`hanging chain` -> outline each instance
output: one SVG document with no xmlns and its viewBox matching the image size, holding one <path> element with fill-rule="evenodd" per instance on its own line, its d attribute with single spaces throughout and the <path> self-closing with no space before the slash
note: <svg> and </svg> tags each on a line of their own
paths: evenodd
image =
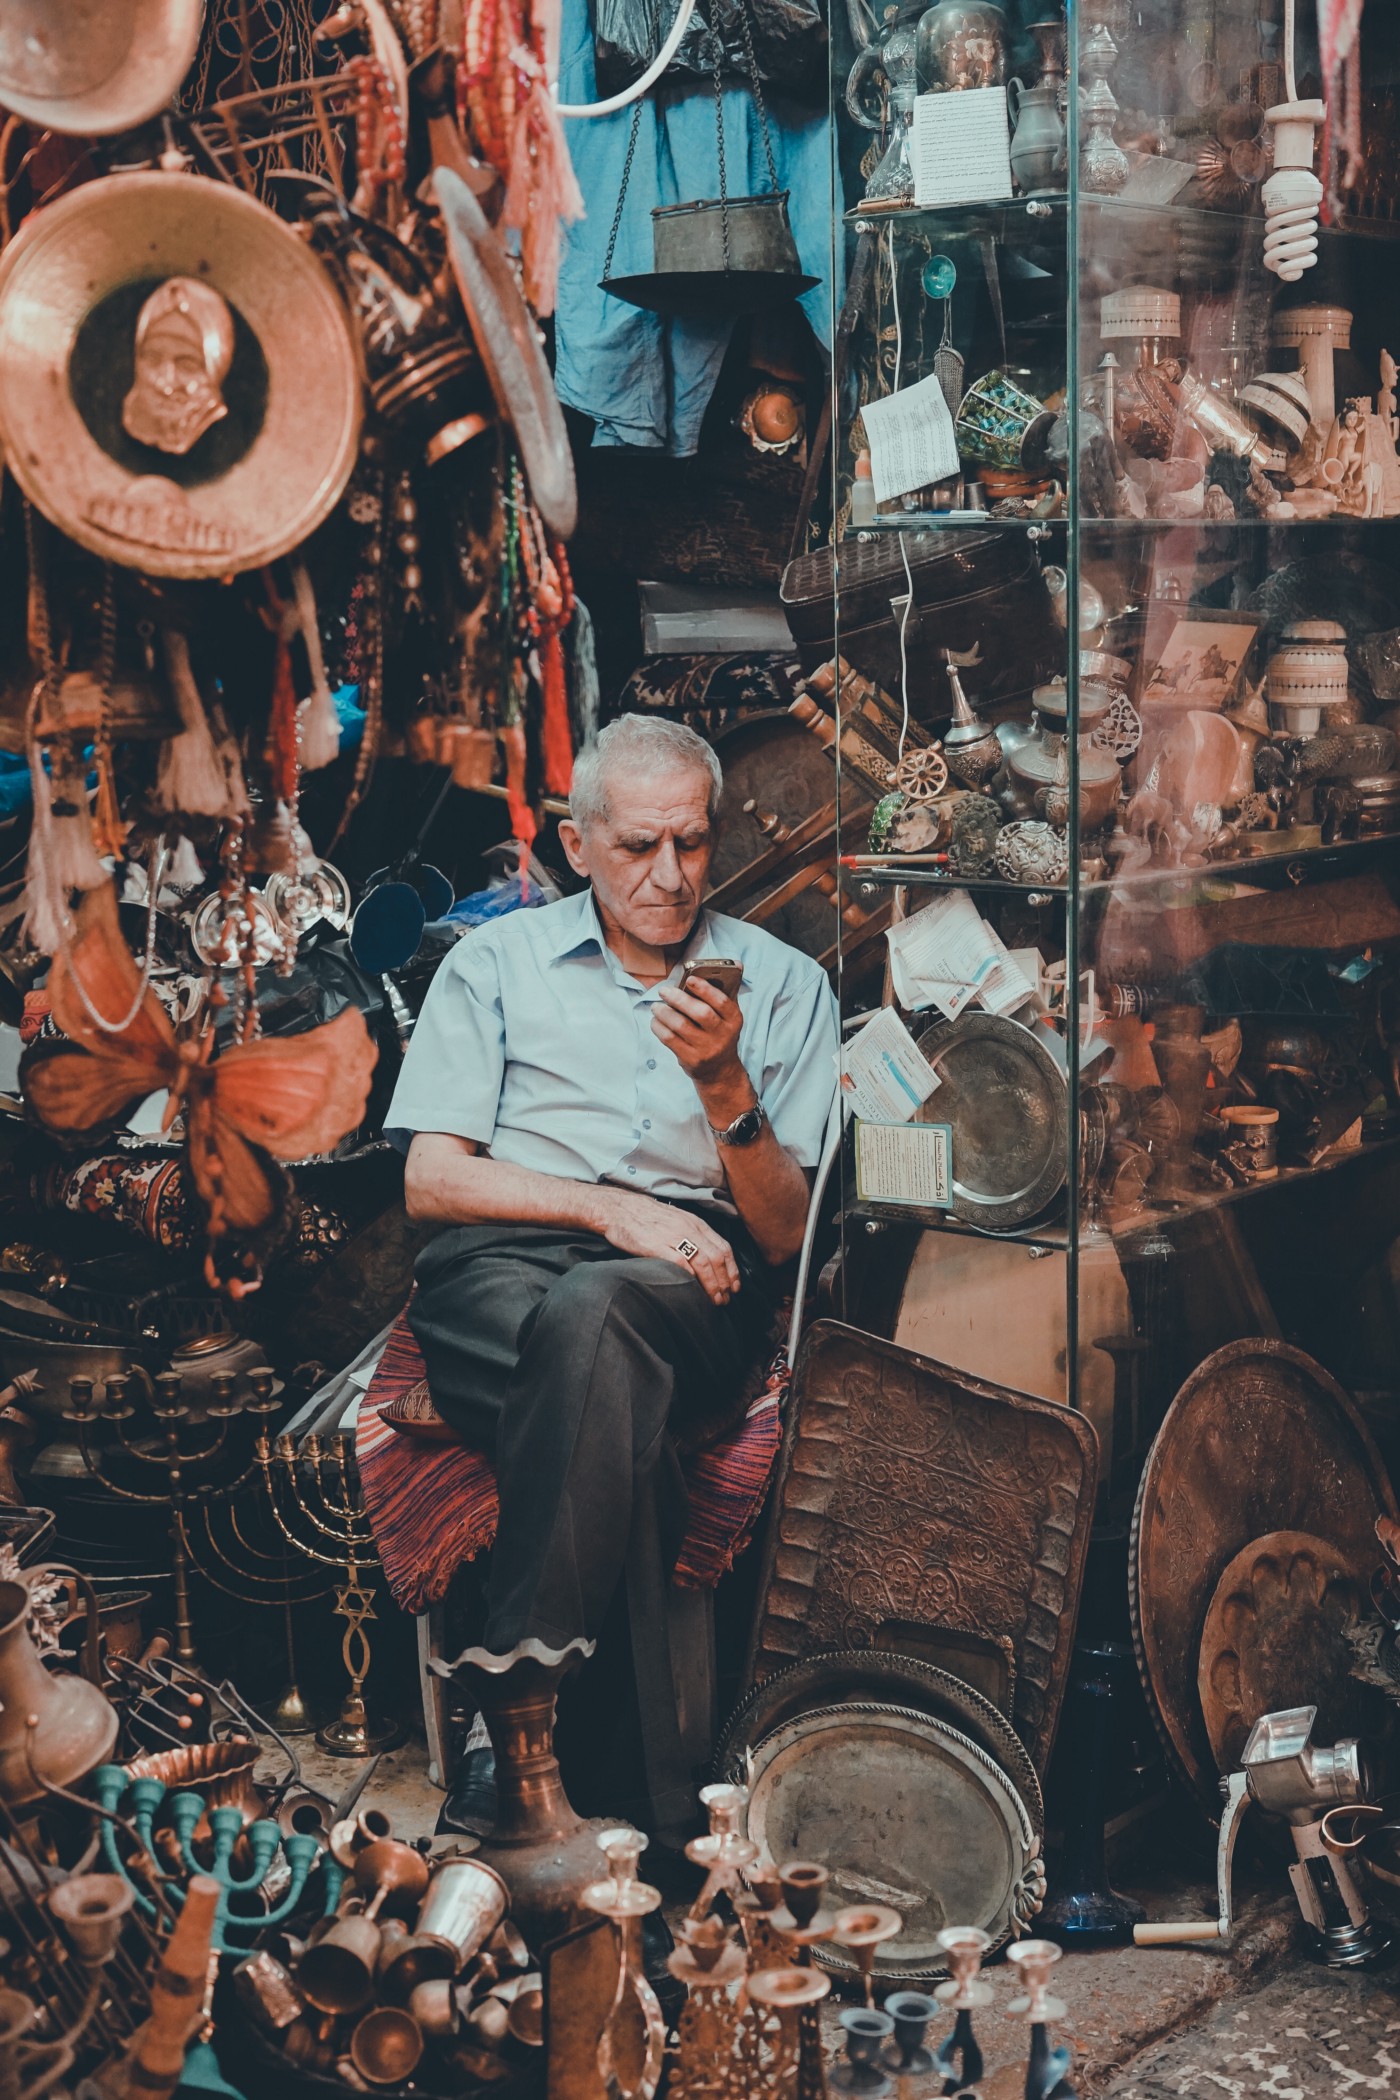
<svg viewBox="0 0 1400 2100">
<path fill-rule="evenodd" d="M 737 8 L 745 49 L 753 96 L 760 125 L 771 190 L 775 193 L 780 189 L 773 146 L 753 40 L 748 0 L 737 0 Z"/>
<path fill-rule="evenodd" d="M 604 268 L 604 281 L 611 279 L 614 253 L 620 230 L 639 134 L 641 114 L 644 96 L 634 100 L 629 137 L 616 206 L 608 240 Z"/>
<path fill-rule="evenodd" d="M 714 72 L 718 163 L 724 272 L 728 273 L 731 269 L 726 156 L 725 147 L 722 74 L 723 54 L 722 38 L 718 24 L 718 0 L 714 0 L 715 18 L 713 30 L 715 55 Z"/>
</svg>

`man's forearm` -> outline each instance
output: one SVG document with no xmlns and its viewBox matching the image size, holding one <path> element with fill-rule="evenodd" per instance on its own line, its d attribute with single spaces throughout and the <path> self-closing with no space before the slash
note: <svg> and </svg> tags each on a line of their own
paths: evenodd
<svg viewBox="0 0 1400 2100">
<path fill-rule="evenodd" d="M 766 1121 L 758 1138 L 746 1147 L 720 1147 L 720 1155 L 733 1201 L 752 1238 L 769 1263 L 780 1264 L 800 1250 L 809 1202 L 809 1186 L 804 1170 L 780 1142 Z M 727 1081 L 696 1087 L 711 1127 L 722 1130 L 758 1101 L 758 1094 L 741 1065 Z"/>
<path fill-rule="evenodd" d="M 481 1155 L 468 1141 L 435 1134 L 421 1134 L 412 1141 L 405 1174 L 405 1204 L 411 1218 L 418 1222 L 442 1225 L 508 1222 L 602 1231 L 603 1194 L 596 1184 L 573 1181 Z"/>
</svg>

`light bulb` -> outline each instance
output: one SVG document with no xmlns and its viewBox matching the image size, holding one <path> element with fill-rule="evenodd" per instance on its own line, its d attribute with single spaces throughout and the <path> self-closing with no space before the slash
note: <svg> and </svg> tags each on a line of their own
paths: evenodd
<svg viewBox="0 0 1400 2100">
<path fill-rule="evenodd" d="M 1280 103 L 1266 112 L 1266 120 L 1274 130 L 1274 172 L 1263 187 L 1262 198 L 1265 212 L 1264 265 L 1286 282 L 1294 282 L 1318 260 L 1318 211 L 1324 187 L 1312 171 L 1315 127 L 1325 120 L 1325 105 L 1319 100 Z"/>
</svg>

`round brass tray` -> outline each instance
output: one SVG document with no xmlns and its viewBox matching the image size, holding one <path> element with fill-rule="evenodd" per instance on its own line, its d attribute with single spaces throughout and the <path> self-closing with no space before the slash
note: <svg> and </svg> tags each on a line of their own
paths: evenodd
<svg viewBox="0 0 1400 2100">
<path fill-rule="evenodd" d="M 1176 1394 L 1153 1444 L 1139 1487 L 1129 1558 L 1129 1585 L 1135 1649 L 1147 1699 L 1171 1762 L 1214 1816 L 1219 1813 L 1219 1776 L 1197 1687 L 1202 1645 L 1212 1598 L 1236 1555 L 1271 1532 L 1302 1532 L 1327 1542 L 1346 1564 L 1363 1568 L 1378 1559 L 1373 1527 L 1379 1511 L 1395 1514 L 1395 1501 L 1378 1452 L 1357 1410 L 1339 1385 L 1303 1351 L 1271 1339 L 1244 1339 L 1207 1357 Z"/>
<path fill-rule="evenodd" d="M 975 1924 L 990 1934 L 995 1949 L 1026 1927 L 1042 1892 L 1037 1838 L 1025 1804 L 1001 1766 L 968 1736 L 932 1715 L 882 1702 L 864 1700 L 795 1715 L 752 1749 L 748 1833 L 777 1859 L 814 1858 L 827 1864 L 831 1876 L 824 1900 L 829 1908 L 876 1901 L 892 1905 L 905 1919 L 901 1935 L 876 1948 L 874 1974 L 882 1981 L 921 1981 L 947 1972 L 936 1934 L 954 1924 Z M 822 1964 L 847 1973 L 855 1971 L 854 1957 L 833 1943 L 815 1949 Z"/>
<path fill-rule="evenodd" d="M 1050 1052 L 1031 1029 L 1001 1016 L 969 1011 L 918 1036 L 918 1045 L 941 1082 L 915 1119 L 951 1127 L 952 1208 L 955 1216 L 992 1233 L 1011 1231 L 1042 1213 L 1064 1186 L 1069 1146 L 1068 1101 L 1065 1077 Z"/>
<path fill-rule="evenodd" d="M 99 557 L 161 577 L 215 578 L 265 565 L 295 548 L 326 518 L 344 490 L 357 456 L 362 402 L 357 354 L 345 310 L 323 264 L 284 222 L 240 190 L 189 174 L 136 172 L 87 183 L 27 218 L 0 260 L 0 444 L 23 493 L 60 529 Z M 143 301 L 170 278 L 193 278 L 217 292 L 230 310 L 234 332 L 233 362 L 220 383 L 223 413 L 180 455 L 137 440 L 123 424 L 123 403 L 136 371 L 136 332 Z"/>
</svg>

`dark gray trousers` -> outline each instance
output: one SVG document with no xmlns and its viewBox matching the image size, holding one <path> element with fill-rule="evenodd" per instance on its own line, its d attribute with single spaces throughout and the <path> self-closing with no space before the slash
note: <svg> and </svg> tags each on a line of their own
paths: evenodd
<svg viewBox="0 0 1400 2100">
<path fill-rule="evenodd" d="M 734 1419 L 743 1380 L 765 1342 L 774 1304 L 766 1273 L 738 1226 L 717 1225 L 734 1243 L 744 1285 L 727 1307 L 716 1307 L 689 1273 L 666 1261 L 623 1256 L 597 1234 L 525 1225 L 454 1226 L 438 1234 L 418 1256 L 410 1322 L 425 1358 L 434 1405 L 461 1433 L 494 1454 L 501 1511 L 488 1579 L 485 1645 L 501 1653 L 530 1635 L 557 1647 L 580 1635 L 596 1638 L 624 1571 L 653 1824 L 675 1826 L 687 1816 L 694 1732 L 677 1708 L 687 1660 L 673 1653 L 677 1626 L 669 1580 L 684 1535 L 688 1505 L 679 1452 L 705 1441 Z"/>
</svg>

